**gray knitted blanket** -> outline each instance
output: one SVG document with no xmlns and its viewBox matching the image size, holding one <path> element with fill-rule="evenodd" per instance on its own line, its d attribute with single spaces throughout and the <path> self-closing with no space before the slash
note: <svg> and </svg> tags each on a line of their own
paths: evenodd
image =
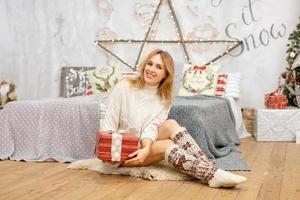
<svg viewBox="0 0 300 200">
<path fill-rule="evenodd" d="M 226 99 L 212 96 L 198 95 L 199 96 L 183 97 L 176 97 L 170 112 L 168 118 L 175 119 L 183 126 L 187 129 L 207 156 L 210 159 L 215 162 L 217 167 L 227 170 L 250 170 L 250 167 L 242 160 L 240 152 L 236 145 L 239 145 L 239 138 L 235 126 L 234 116 L 233 115 L 229 103 Z"/>
</svg>

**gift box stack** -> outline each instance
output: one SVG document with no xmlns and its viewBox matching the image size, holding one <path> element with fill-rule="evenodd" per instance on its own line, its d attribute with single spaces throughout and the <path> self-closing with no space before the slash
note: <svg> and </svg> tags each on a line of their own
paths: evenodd
<svg viewBox="0 0 300 200">
<path fill-rule="evenodd" d="M 132 134 L 128 133 L 124 133 L 120 134 L 116 132 L 98 132 L 97 135 L 97 140 L 95 152 L 98 158 L 98 159 L 108 161 L 124 161 L 130 158 L 127 156 L 132 153 L 138 149 L 139 138 L 136 136 Z"/>
<path fill-rule="evenodd" d="M 265 94 L 265 107 L 269 109 L 286 109 L 288 101 L 286 96 L 281 93 L 283 93 L 283 89 L 281 88 L 277 88 L 276 90 L 270 93 Z"/>
</svg>

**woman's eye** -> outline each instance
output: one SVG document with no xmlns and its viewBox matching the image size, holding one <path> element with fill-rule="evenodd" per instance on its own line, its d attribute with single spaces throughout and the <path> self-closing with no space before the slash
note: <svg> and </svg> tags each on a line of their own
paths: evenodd
<svg viewBox="0 0 300 200">
<path fill-rule="evenodd" d="M 148 65 L 152 66 L 152 63 L 150 62 L 149 61 Z"/>
<path fill-rule="evenodd" d="M 159 69 L 162 69 L 162 66 L 161 65 L 157 65 L 158 70 Z"/>
</svg>

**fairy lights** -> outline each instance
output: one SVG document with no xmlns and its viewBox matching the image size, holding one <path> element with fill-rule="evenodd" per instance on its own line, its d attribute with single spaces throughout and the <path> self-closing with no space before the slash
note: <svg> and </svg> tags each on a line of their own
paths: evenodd
<svg viewBox="0 0 300 200">
<path fill-rule="evenodd" d="M 189 64 L 192 64 L 188 51 L 186 44 L 192 44 L 209 43 L 213 44 L 218 43 L 233 44 L 233 46 L 228 46 L 227 50 L 215 57 L 203 65 L 209 65 L 226 55 L 239 46 L 243 44 L 241 40 L 190 40 L 184 40 L 182 32 L 173 6 L 170 0 L 167 1 L 170 10 L 169 11 L 170 15 L 174 22 L 173 23 L 175 26 L 177 35 L 180 40 L 151 40 L 147 39 L 151 31 L 154 22 L 158 13 L 163 0 L 160 0 L 155 10 L 154 14 L 150 23 L 144 39 L 140 40 L 136 39 L 107 39 L 99 40 L 95 41 L 95 45 L 96 44 L 110 55 L 114 57 L 132 70 L 136 71 L 143 49 L 146 44 L 157 43 L 162 45 L 167 44 L 177 44 L 182 46 L 185 54 L 185 58 Z M 109 50 L 102 44 L 114 44 L 117 43 L 125 43 L 129 44 L 136 43 L 142 43 L 134 66 L 131 65 Z"/>
</svg>

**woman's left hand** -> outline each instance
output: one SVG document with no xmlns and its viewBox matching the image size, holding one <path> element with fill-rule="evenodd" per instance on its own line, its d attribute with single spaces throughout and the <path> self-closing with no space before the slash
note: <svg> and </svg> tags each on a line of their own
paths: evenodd
<svg viewBox="0 0 300 200">
<path fill-rule="evenodd" d="M 136 150 L 136 151 L 130 154 L 129 153 L 129 157 L 132 159 L 127 160 L 124 162 L 124 166 L 141 166 L 143 164 L 150 152 L 150 148 L 144 147 L 144 148 Z"/>
</svg>

